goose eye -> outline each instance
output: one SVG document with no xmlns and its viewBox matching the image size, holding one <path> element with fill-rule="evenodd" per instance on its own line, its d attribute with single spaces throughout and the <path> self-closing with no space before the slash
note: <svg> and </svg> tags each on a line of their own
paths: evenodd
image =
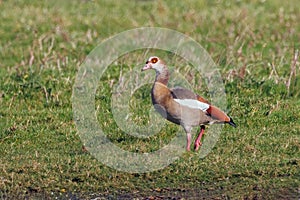
<svg viewBox="0 0 300 200">
<path fill-rule="evenodd" d="M 151 61 L 151 63 L 155 64 L 158 60 L 157 58 L 152 58 Z"/>
</svg>

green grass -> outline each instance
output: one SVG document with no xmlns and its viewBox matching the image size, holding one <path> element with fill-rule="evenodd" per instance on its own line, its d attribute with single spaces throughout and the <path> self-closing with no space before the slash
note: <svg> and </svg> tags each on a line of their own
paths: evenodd
<svg viewBox="0 0 300 200">
<path fill-rule="evenodd" d="M 8 199 L 25 198 L 84 198 L 99 197 L 108 198 L 179 197 L 194 198 L 198 197 L 209 198 L 300 198 L 300 178 L 300 105 L 299 58 L 293 59 L 300 49 L 300 8 L 295 0 L 284 2 L 278 0 L 270 1 L 232 1 L 228 3 L 221 1 L 192 1 L 188 2 L 162 1 L 126 1 L 122 2 L 108 1 L 77 1 L 63 3 L 55 2 L 49 3 L 37 1 L 0 1 L 0 105 L 0 198 Z M 198 153 L 186 153 L 171 165 L 158 171 L 141 174 L 133 174 L 117 171 L 104 165 L 82 149 L 82 143 L 76 129 L 73 119 L 71 96 L 75 77 L 80 65 L 93 48 L 106 38 L 122 31 L 142 26 L 154 26 L 171 28 L 191 36 L 205 48 L 219 66 L 224 82 L 230 114 L 238 124 L 238 128 L 224 127 L 217 144 L 207 157 L 200 159 Z M 160 133 L 145 139 L 126 135 L 115 123 L 110 110 L 111 95 L 111 83 L 116 84 L 120 77 L 120 70 L 124 73 L 132 70 L 136 56 L 140 57 L 141 68 L 147 57 L 143 57 L 145 51 L 141 50 L 120 58 L 118 64 L 110 67 L 101 79 L 96 95 L 96 110 L 99 123 L 111 141 L 122 148 L 136 152 L 151 152 L 168 143 L 177 130 L 184 132 L 181 128 L 168 122 Z M 131 100 L 132 112 L 136 123 L 147 124 L 147 110 L 151 108 L 150 97 L 150 85 L 145 85 L 135 93 Z M 193 70 L 180 59 L 176 66 L 183 75 L 190 79 L 198 92 L 207 96 L 206 88 L 202 83 L 202 76 L 193 72 L 190 77 L 188 71 Z M 152 49 L 151 53 L 160 55 L 174 64 L 174 55 Z M 144 72 L 154 76 L 153 72 Z M 290 78 L 289 88 L 286 84 Z"/>
</svg>

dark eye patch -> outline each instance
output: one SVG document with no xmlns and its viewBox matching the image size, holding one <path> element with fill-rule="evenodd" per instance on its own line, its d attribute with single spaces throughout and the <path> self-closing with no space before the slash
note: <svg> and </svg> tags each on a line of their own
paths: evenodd
<svg viewBox="0 0 300 200">
<path fill-rule="evenodd" d="M 152 58 L 151 61 L 151 63 L 155 64 L 158 60 L 157 58 Z"/>
</svg>

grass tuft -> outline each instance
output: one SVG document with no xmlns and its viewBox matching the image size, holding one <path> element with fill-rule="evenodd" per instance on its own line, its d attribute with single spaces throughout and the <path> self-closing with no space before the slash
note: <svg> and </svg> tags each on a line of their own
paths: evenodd
<svg viewBox="0 0 300 200">
<path fill-rule="evenodd" d="M 144 1 L 140 0 L 121 2 L 104 0 L 99 3 L 94 1 L 50 2 L 33 1 L 29 4 L 22 0 L 17 2 L 13 1 L 0 1 L 0 39 L 0 158 L 0 199 L 41 199 L 66 198 L 70 199 L 111 198 L 200 198 L 219 198 L 250 199 L 277 198 L 288 199 L 299 198 L 300 180 L 299 138 L 300 122 L 299 42 L 300 34 L 300 8 L 295 0 L 285 1 L 208 1 Z M 80 65 L 93 48 L 103 40 L 116 33 L 141 26 L 165 27 L 177 30 L 193 38 L 207 50 L 219 67 L 225 86 L 229 113 L 238 125 L 236 129 L 225 126 L 217 144 L 207 157 L 200 159 L 197 153 L 186 153 L 166 168 L 149 173 L 133 174 L 117 171 L 104 165 L 91 156 L 84 148 L 76 129 L 73 119 L 71 96 L 75 77 Z M 178 72 L 193 86 L 196 92 L 209 97 L 203 77 L 181 58 L 170 53 L 154 49 L 132 52 L 121 57 L 113 63 L 100 79 L 95 98 L 95 108 L 99 124 L 113 143 L 126 150 L 133 152 L 152 152 L 169 143 L 177 131 L 185 132 L 181 128 L 167 122 L 158 133 L 145 138 L 139 138 L 128 134 L 119 128 L 113 117 L 111 106 L 113 96 L 112 91 L 137 65 L 141 68 L 146 59 L 151 55 L 158 55 L 164 58 L 171 67 L 173 78 Z M 148 110 L 152 107 L 150 95 L 151 84 L 147 84 L 135 91 L 131 97 L 129 109 L 133 122 L 146 126 L 150 124 L 150 114 Z M 154 78 L 154 74 L 150 72 L 146 78 Z"/>
</svg>

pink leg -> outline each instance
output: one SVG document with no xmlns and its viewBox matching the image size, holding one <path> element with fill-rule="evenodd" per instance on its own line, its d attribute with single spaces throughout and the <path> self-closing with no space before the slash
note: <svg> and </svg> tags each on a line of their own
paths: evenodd
<svg viewBox="0 0 300 200">
<path fill-rule="evenodd" d="M 187 133 L 187 143 L 186 150 L 189 151 L 190 151 L 191 139 L 191 133 Z"/>
<path fill-rule="evenodd" d="M 203 135 L 205 130 L 205 126 L 202 125 L 201 128 L 200 132 L 196 140 L 195 139 L 194 147 L 195 151 L 198 151 L 199 147 L 202 145 L 201 142 L 202 135 Z"/>
</svg>

